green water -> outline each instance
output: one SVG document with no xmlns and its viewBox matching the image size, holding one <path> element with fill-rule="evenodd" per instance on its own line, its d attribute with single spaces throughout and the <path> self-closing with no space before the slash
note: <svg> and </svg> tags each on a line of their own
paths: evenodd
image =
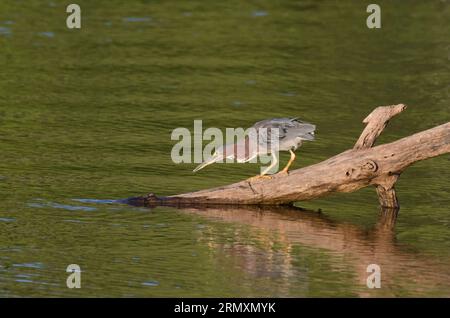
<svg viewBox="0 0 450 318">
<path fill-rule="evenodd" d="M 447 1 L 377 1 L 382 9 L 382 29 L 370 30 L 366 27 L 366 4 L 360 1 L 77 1 L 82 10 L 82 30 L 68 30 L 65 24 L 65 1 L 0 1 L 0 296 L 290 296 L 450 296 L 450 172 L 448 155 L 417 163 L 402 175 L 397 186 L 401 208 L 394 231 L 382 230 L 377 199 L 373 188 L 297 204 L 315 212 L 276 210 L 178 210 L 169 208 L 145 209 L 109 201 L 151 192 L 163 195 L 186 192 L 234 182 L 258 173 L 258 165 L 213 165 L 193 175 L 194 164 L 174 164 L 170 159 L 172 129 L 193 126 L 194 119 L 202 119 L 205 127 L 247 127 L 261 119 L 282 116 L 298 116 L 317 125 L 317 140 L 300 148 L 294 168 L 313 164 L 352 147 L 363 127 L 361 121 L 375 106 L 404 103 L 410 107 L 390 123 L 378 143 L 388 142 L 449 121 L 449 10 Z M 367 264 L 381 265 L 381 289 L 368 289 L 365 284 Z M 66 288 L 66 266 L 77 263 L 81 268 L 81 289 Z"/>
</svg>

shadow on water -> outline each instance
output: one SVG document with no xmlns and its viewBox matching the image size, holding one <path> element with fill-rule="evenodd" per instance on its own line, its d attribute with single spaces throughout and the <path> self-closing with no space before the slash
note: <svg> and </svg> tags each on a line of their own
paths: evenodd
<svg viewBox="0 0 450 318">
<path fill-rule="evenodd" d="M 407 249 L 396 241 L 395 226 L 399 210 L 393 209 L 380 209 L 376 224 L 368 229 L 357 225 L 335 221 L 324 215 L 319 211 L 313 211 L 293 206 L 218 206 L 185 206 L 177 208 L 180 212 L 200 216 L 209 220 L 246 225 L 262 232 L 260 240 L 267 241 L 269 247 L 281 243 L 284 249 L 285 265 L 289 267 L 282 270 L 287 273 L 296 273 L 292 269 L 291 251 L 294 245 L 300 245 L 317 250 L 323 250 L 341 258 L 354 273 L 355 286 L 360 286 L 357 291 L 358 295 L 363 297 L 379 295 L 390 296 L 397 296 L 399 287 L 406 285 L 417 293 L 432 293 L 436 290 L 449 288 L 450 282 L 450 274 L 443 265 Z M 263 254 L 256 249 L 244 249 L 240 244 L 234 244 L 225 248 L 216 242 L 210 242 L 210 249 L 222 249 L 234 257 L 247 264 L 241 264 L 241 268 L 246 269 L 250 272 L 255 271 L 255 267 L 270 263 L 273 256 L 269 249 Z M 380 265 L 382 278 L 382 290 L 371 289 L 367 288 L 367 278 L 373 272 L 368 272 L 367 266 L 371 264 Z M 242 241 L 240 234 L 236 232 L 235 240 Z M 287 279 L 285 289 L 289 290 L 290 283 Z M 273 233 L 277 233 L 277 239 L 273 240 Z"/>
</svg>

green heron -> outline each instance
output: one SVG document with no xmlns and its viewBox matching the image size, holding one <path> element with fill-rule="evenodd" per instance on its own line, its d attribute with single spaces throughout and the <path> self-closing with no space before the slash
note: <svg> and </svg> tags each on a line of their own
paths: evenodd
<svg viewBox="0 0 450 318">
<path fill-rule="evenodd" d="M 271 153 L 273 159 L 271 164 L 259 175 L 252 178 L 271 177 L 266 175 L 278 162 L 277 155 L 279 151 L 289 151 L 291 156 L 286 166 L 280 172 L 286 173 L 296 157 L 294 152 L 301 146 L 304 140 L 309 141 L 314 140 L 315 125 L 302 121 L 297 118 L 274 118 L 257 122 L 251 127 L 258 135 L 258 147 L 249 147 L 249 136 L 234 143 L 218 147 L 213 155 L 195 168 L 193 171 L 195 172 L 213 163 L 227 159 L 231 159 L 235 160 L 239 163 L 248 162 L 259 155 Z"/>
</svg>

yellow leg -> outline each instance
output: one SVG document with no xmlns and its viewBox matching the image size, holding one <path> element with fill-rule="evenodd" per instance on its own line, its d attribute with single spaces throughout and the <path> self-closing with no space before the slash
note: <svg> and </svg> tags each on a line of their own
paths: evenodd
<svg viewBox="0 0 450 318">
<path fill-rule="evenodd" d="M 276 154 L 274 153 L 272 153 L 272 160 L 273 158 L 271 165 L 264 170 L 261 174 L 253 177 L 248 178 L 247 181 L 253 181 L 261 179 L 271 179 L 274 177 L 270 175 L 265 175 L 278 163 L 278 159 Z"/>
<path fill-rule="evenodd" d="M 291 155 L 290 159 L 285 167 L 279 172 L 284 173 L 288 174 L 288 170 L 291 165 L 295 159 L 296 157 L 295 153 L 291 150 L 289 150 L 289 151 Z"/>
</svg>

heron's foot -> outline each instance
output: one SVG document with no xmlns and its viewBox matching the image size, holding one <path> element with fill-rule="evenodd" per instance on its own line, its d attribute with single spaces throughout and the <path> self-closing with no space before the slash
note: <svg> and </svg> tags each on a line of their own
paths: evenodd
<svg viewBox="0 0 450 318">
<path fill-rule="evenodd" d="M 283 169 L 276 174 L 278 177 L 278 175 L 283 176 L 288 176 L 289 174 L 289 173 L 288 169 Z"/>
<path fill-rule="evenodd" d="M 259 180 L 267 179 L 271 179 L 274 177 L 270 175 L 258 175 L 251 177 L 245 180 L 251 182 Z"/>
</svg>

